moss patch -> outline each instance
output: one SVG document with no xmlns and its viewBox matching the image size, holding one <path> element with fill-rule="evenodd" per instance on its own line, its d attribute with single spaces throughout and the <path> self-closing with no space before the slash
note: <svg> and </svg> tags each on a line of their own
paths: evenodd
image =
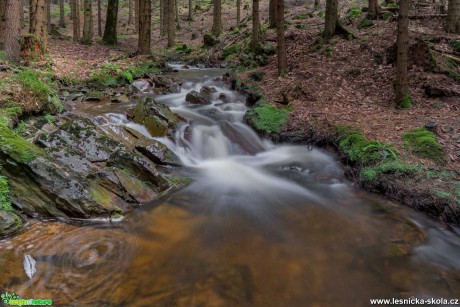
<svg viewBox="0 0 460 307">
<path fill-rule="evenodd" d="M 435 135 L 431 132 L 423 128 L 418 128 L 408 132 L 403 135 L 404 144 L 405 148 L 415 155 L 419 157 L 429 159 L 437 163 L 440 163 L 444 161 L 444 157 L 443 153 L 442 148 L 438 142 Z"/>
<path fill-rule="evenodd" d="M 269 104 L 263 101 L 259 101 L 256 106 L 247 112 L 247 118 L 253 125 L 257 130 L 268 133 L 279 133 L 290 113 L 290 111 L 285 108 L 281 109 L 271 104 Z"/>
<path fill-rule="evenodd" d="M 381 175 L 386 174 L 393 174 L 399 176 L 406 174 L 414 173 L 420 169 L 411 165 L 405 163 L 400 160 L 395 160 L 393 161 L 388 161 L 378 165 L 374 167 L 366 167 L 360 170 L 359 177 L 361 182 L 372 182 L 377 180 Z"/>
<path fill-rule="evenodd" d="M 0 150 L 14 159 L 19 162 L 26 163 L 30 162 L 44 153 L 40 149 L 20 136 L 16 134 L 10 129 L 6 126 L 0 125 Z"/>
<path fill-rule="evenodd" d="M 7 180 L 7 178 L 3 176 L 0 176 L 0 209 L 9 211 L 13 209 L 12 208 L 9 195 L 10 191 Z"/>
</svg>

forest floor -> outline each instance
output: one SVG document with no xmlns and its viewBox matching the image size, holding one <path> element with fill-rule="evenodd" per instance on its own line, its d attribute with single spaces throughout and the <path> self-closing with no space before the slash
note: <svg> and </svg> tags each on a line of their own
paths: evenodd
<svg viewBox="0 0 460 307">
<path fill-rule="evenodd" d="M 267 65 L 241 69 L 237 66 L 238 78 L 251 87 L 259 90 L 266 101 L 281 108 L 289 105 L 290 114 L 280 133 L 287 135 L 310 134 L 313 129 L 318 139 L 328 139 L 338 144 L 335 127 L 347 125 L 360 130 L 366 139 L 375 140 L 393 146 L 407 164 L 425 169 L 423 174 L 416 177 L 388 177 L 392 182 L 360 183 L 370 190 L 379 191 L 449 222 L 460 223 L 460 81 L 460 68 L 453 66 L 453 77 L 434 71 L 429 58 L 430 52 L 422 42 L 427 42 L 438 51 L 453 53 L 451 42 L 460 40 L 459 36 L 445 34 L 440 19 L 410 20 L 411 57 L 409 73 L 410 91 L 414 103 L 409 109 L 397 110 L 393 102 L 394 54 L 391 50 L 396 38 L 396 17 L 390 15 L 388 20 L 378 20 L 364 25 L 365 14 L 354 10 L 356 3 L 343 6 L 341 13 L 344 22 L 358 36 L 354 40 L 344 36 L 337 36 L 327 43 L 321 43 L 320 38 L 324 23 L 323 11 L 312 9 L 312 3 L 306 4 L 299 1 L 286 1 L 286 42 L 289 72 L 286 76 L 277 77 L 276 55 L 269 56 Z M 58 77 L 78 80 L 87 79 L 102 65 L 112 62 L 122 66 L 146 60 L 145 56 L 135 56 L 137 42 L 136 35 L 127 23 L 127 4 L 122 1 L 119 28 L 119 45 L 115 47 L 101 45 L 97 42 L 90 46 L 84 46 L 67 39 L 52 39 L 49 43 L 51 68 Z M 203 33 L 208 32 L 212 24 L 212 7 L 204 4 L 194 11 L 194 21 L 187 22 L 187 8 L 183 6 L 180 12 L 182 26 L 177 36 L 178 47 L 185 44 L 192 49 L 192 54 L 186 58 L 211 59 L 220 59 L 223 48 L 246 43 L 250 32 L 249 9 L 243 9 L 244 28 L 236 32 L 230 27 L 235 24 L 235 8 L 233 2 L 223 5 L 223 23 L 226 30 L 219 48 L 203 49 Z M 423 127 L 431 121 L 437 125 L 436 139 L 442 147 L 443 159 L 437 160 L 418 156 L 405 145 L 404 135 L 414 129 Z M 166 38 L 159 38 L 158 20 L 154 19 L 154 28 L 152 42 L 154 58 L 164 57 L 177 58 L 176 52 L 165 49 Z M 276 43 L 275 31 L 264 28 L 263 43 Z M 356 163 L 349 163 L 355 170 L 349 173 L 359 182 L 359 170 L 365 166 Z M 268 1 L 261 1 L 261 17 L 266 20 Z M 71 27 L 58 29 L 60 33 L 70 37 Z M 426 8 L 422 6 L 412 13 L 426 14 Z M 260 72 L 262 77 L 256 82 L 251 77 L 256 72 Z M 233 57 L 220 60 L 238 62 L 238 57 Z M 348 161 L 350 157 L 342 150 Z"/>
</svg>

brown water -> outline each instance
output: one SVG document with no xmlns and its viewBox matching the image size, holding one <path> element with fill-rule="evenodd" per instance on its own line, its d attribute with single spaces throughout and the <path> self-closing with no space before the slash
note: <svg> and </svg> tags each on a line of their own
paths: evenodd
<svg viewBox="0 0 460 307">
<path fill-rule="evenodd" d="M 223 83 L 210 81 L 219 71 L 201 71 L 177 73 L 189 81 L 182 93 L 158 98 L 193 119 L 188 129 L 178 129 L 177 142 L 167 144 L 180 155 L 187 167 L 183 170 L 195 180 L 190 186 L 142 208 L 118 223 L 65 224 L 55 221 L 34 221 L 26 231 L 12 238 L 0 240 L 0 292 L 8 290 L 26 298 L 51 298 L 55 305 L 90 306 L 369 306 L 369 298 L 410 297 L 428 298 L 433 297 L 460 298 L 460 242 L 457 229 L 446 230 L 443 226 L 383 198 L 355 190 L 343 177 L 333 156 L 318 150 L 309 151 L 303 146 L 275 146 L 265 140 L 256 139 L 241 122 L 241 96 L 230 93 Z M 230 96 L 235 106 L 225 106 L 225 114 L 220 114 L 220 102 L 206 107 L 189 106 L 182 102 L 186 92 L 203 84 L 213 85 Z M 22 268 L 26 253 L 34 258 L 36 271 L 30 279 Z M 193 135 L 187 139 L 182 133 L 189 129 Z M 238 139 L 228 136 L 230 130 L 238 134 Z"/>
</svg>

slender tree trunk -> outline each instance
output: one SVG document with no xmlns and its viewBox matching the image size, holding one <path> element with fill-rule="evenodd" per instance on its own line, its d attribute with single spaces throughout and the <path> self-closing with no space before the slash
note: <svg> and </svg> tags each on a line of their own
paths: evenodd
<svg viewBox="0 0 460 307">
<path fill-rule="evenodd" d="M 134 5 L 135 23 L 135 33 L 139 33 L 140 16 L 139 5 L 139 1 L 141 0 L 134 0 Z"/>
<path fill-rule="evenodd" d="M 336 26 L 338 18 L 338 0 L 326 0 L 325 26 L 323 36 L 326 40 L 330 38 L 335 34 L 336 30 Z"/>
<path fill-rule="evenodd" d="M 409 39 L 409 29 L 408 31 L 409 18 L 408 20 L 410 0 L 400 0 L 400 4 L 398 20 L 397 45 L 396 75 L 395 86 L 396 84 L 396 94 L 395 92 L 396 105 L 399 107 L 405 107 L 405 100 L 407 100 L 409 95 L 408 88 L 408 61 Z"/>
<path fill-rule="evenodd" d="M 321 5 L 320 0 L 315 0 L 314 3 L 314 9 L 317 10 L 321 8 Z"/>
<path fill-rule="evenodd" d="M 189 0 L 188 11 L 188 21 L 193 21 L 193 17 L 192 14 L 193 10 L 192 6 L 193 6 L 192 0 Z M 241 0 L 236 0 L 239 1 Z"/>
<path fill-rule="evenodd" d="M 134 4 L 134 0 L 128 0 L 128 25 L 131 26 L 132 26 L 133 22 L 133 18 Z"/>
<path fill-rule="evenodd" d="M 378 0 L 369 0 L 368 3 L 368 9 L 367 18 L 371 20 L 376 20 L 380 12 L 380 8 L 378 2 Z"/>
<path fill-rule="evenodd" d="M 0 31 L 3 31 L 4 41 L 3 48 L 6 53 L 6 58 L 15 63 L 19 62 L 21 52 L 20 41 L 19 43 L 20 35 L 20 10 L 22 5 L 21 0 L 6 0 L 4 15 L 4 20 L 3 27 Z"/>
<path fill-rule="evenodd" d="M 220 35 L 222 31 L 222 27 L 221 8 L 221 0 L 213 0 L 213 21 L 212 34 L 216 36 L 216 37 Z"/>
<path fill-rule="evenodd" d="M 84 44 L 88 45 L 92 43 L 92 30 L 93 26 L 92 17 L 92 0 L 85 0 L 84 3 L 84 18 L 83 33 L 82 44 Z"/>
<path fill-rule="evenodd" d="M 106 44 L 109 45 L 116 45 L 117 43 L 117 29 L 118 11 L 118 7 L 119 1 L 117 0 L 108 0 L 107 13 L 105 27 L 102 41 Z"/>
<path fill-rule="evenodd" d="M 79 1 L 77 0 L 71 0 L 71 11 L 73 27 L 73 41 L 78 42 L 76 41 L 80 41 L 80 24 L 79 5 Z"/>
<path fill-rule="evenodd" d="M 152 15 L 151 0 L 139 0 L 139 11 L 140 15 L 139 22 L 139 27 L 138 48 L 140 54 L 150 54 L 151 40 L 151 19 Z"/>
<path fill-rule="evenodd" d="M 4 31 L 5 24 L 5 20 L 6 6 L 6 1 L 0 1 L 0 50 L 3 50 L 4 38 L 5 29 Z"/>
<path fill-rule="evenodd" d="M 448 3 L 447 17 L 446 24 L 446 28 L 447 32 L 460 34 L 460 0 L 449 0 Z"/>
<path fill-rule="evenodd" d="M 168 13 L 168 0 L 161 0 L 160 5 L 160 37 L 164 37 L 167 36 L 168 22 L 168 17 L 167 19 Z"/>
<path fill-rule="evenodd" d="M 59 26 L 61 27 L 65 27 L 65 0 L 59 0 L 60 17 Z"/>
<path fill-rule="evenodd" d="M 178 4 L 178 0 L 174 0 L 173 3 L 174 4 L 175 18 L 177 30 L 180 30 L 180 26 L 179 13 Z"/>
<path fill-rule="evenodd" d="M 240 28 L 241 18 L 241 0 L 236 0 L 237 12 L 237 23 L 236 23 L 238 28 Z"/>
<path fill-rule="evenodd" d="M 20 0 L 20 17 L 21 29 L 24 26 L 26 21 L 25 22 L 24 5 L 23 0 Z"/>
<path fill-rule="evenodd" d="M 174 46 L 175 34 L 175 23 L 174 4 L 175 0 L 165 0 L 165 3 L 167 3 L 167 16 L 166 16 L 168 28 L 167 30 L 168 38 L 168 42 L 167 47 L 170 48 Z"/>
<path fill-rule="evenodd" d="M 102 5 L 101 0 L 97 0 L 98 12 L 98 36 L 101 37 L 102 37 Z"/>
<path fill-rule="evenodd" d="M 277 57 L 278 75 L 282 75 L 286 74 L 287 70 L 287 60 L 285 43 L 284 30 L 284 0 L 277 0 Z"/>
<path fill-rule="evenodd" d="M 51 30 L 51 0 L 46 0 L 46 13 L 47 27 L 49 33 Z"/>
<path fill-rule="evenodd" d="M 270 0 L 269 5 L 269 28 L 273 28 L 272 29 L 276 28 L 277 12 L 277 0 Z"/>
<path fill-rule="evenodd" d="M 42 46 L 42 53 L 46 53 L 47 49 L 48 39 L 48 34 L 46 12 L 46 0 L 30 0 L 30 28 L 29 32 L 39 38 Z"/>
<path fill-rule="evenodd" d="M 253 25 L 252 32 L 252 49 L 255 53 L 258 44 L 259 44 L 260 21 L 259 18 L 259 0 L 253 0 L 252 21 Z"/>
</svg>

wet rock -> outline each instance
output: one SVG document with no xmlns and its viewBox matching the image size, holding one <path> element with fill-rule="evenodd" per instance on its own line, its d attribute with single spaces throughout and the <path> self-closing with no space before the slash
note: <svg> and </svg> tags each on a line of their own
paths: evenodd
<svg viewBox="0 0 460 307">
<path fill-rule="evenodd" d="M 181 84 L 177 81 L 172 79 L 168 76 L 159 75 L 155 74 L 148 74 L 149 77 L 151 82 L 153 83 L 155 87 L 160 89 L 160 92 L 165 93 L 169 92 L 170 93 L 176 93 L 180 91 L 180 86 Z"/>
<path fill-rule="evenodd" d="M 204 98 L 207 103 L 211 103 L 212 99 L 212 94 L 216 93 L 218 91 L 213 87 L 203 86 L 200 90 L 200 95 Z"/>
<path fill-rule="evenodd" d="M 138 90 L 138 91 L 143 92 L 147 91 L 148 88 L 152 86 L 150 82 L 148 80 L 140 79 L 138 80 L 137 80 L 132 83 L 132 87 L 133 87 Z"/>
<path fill-rule="evenodd" d="M 162 165 L 181 166 L 182 164 L 180 160 L 168 147 L 161 143 L 155 140 L 141 140 L 135 147 L 137 151 L 138 151 L 152 161 L 157 164 Z"/>
<path fill-rule="evenodd" d="M 100 92 L 90 92 L 85 95 L 85 100 L 88 101 L 94 101 L 92 102 L 100 101 L 104 99 L 106 95 L 104 93 Z"/>
<path fill-rule="evenodd" d="M 0 238 L 6 236 L 10 235 L 20 230 L 23 224 L 21 219 L 17 214 L 12 211 L 0 210 Z"/>
<path fill-rule="evenodd" d="M 148 130 L 152 136 L 165 136 L 168 132 L 168 128 L 174 128 L 175 126 L 180 120 L 168 107 L 158 102 L 150 97 L 146 97 L 138 103 L 134 112 L 133 118 L 134 122 L 144 125 Z"/>
<path fill-rule="evenodd" d="M 185 100 L 190 103 L 195 104 L 206 104 L 208 103 L 204 97 L 201 94 L 194 90 L 190 91 L 192 92 L 187 93 Z"/>
<path fill-rule="evenodd" d="M 230 101 L 226 94 L 221 93 L 218 98 L 220 100 L 224 103 L 229 103 Z"/>
<path fill-rule="evenodd" d="M 130 101 L 128 97 L 126 95 L 122 94 L 122 95 L 112 98 L 111 101 L 113 103 L 129 103 Z"/>
</svg>

